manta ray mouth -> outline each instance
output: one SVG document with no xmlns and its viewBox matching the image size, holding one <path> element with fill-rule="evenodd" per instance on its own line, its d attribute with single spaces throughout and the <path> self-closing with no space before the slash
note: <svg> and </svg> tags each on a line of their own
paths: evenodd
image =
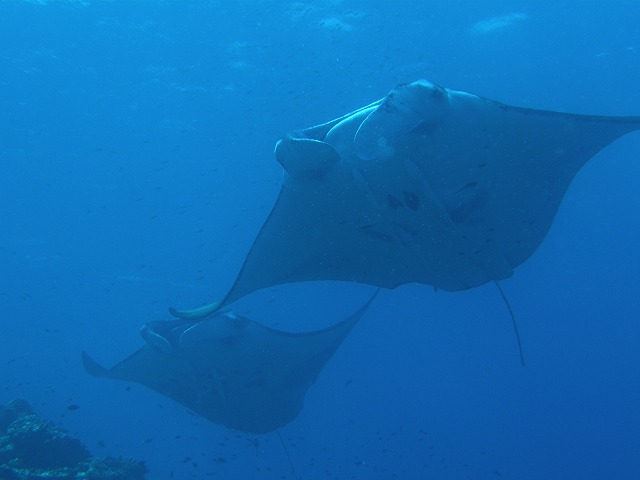
<svg viewBox="0 0 640 480">
<path fill-rule="evenodd" d="M 164 354 L 171 354 L 174 350 L 174 346 L 169 339 L 153 329 L 149 324 L 146 324 L 141 327 L 140 331 L 140 335 L 149 346 Z"/>
</svg>

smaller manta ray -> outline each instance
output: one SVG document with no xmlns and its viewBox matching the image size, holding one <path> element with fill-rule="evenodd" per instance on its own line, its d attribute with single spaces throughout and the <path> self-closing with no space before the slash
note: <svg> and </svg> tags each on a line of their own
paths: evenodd
<svg viewBox="0 0 640 480">
<path fill-rule="evenodd" d="M 213 422 L 248 433 L 259 434 L 270 432 L 291 422 L 301 410 L 306 392 L 315 381 L 322 369 L 364 313 L 376 294 L 368 302 L 350 317 L 335 325 L 322 330 L 306 333 L 287 333 L 269 328 L 246 318 L 229 313 L 220 313 L 197 323 L 177 320 L 147 324 L 141 332 L 147 343 L 127 358 L 109 369 L 105 369 L 83 351 L 82 358 L 85 369 L 91 375 L 139 383 L 178 402 Z"/>
<path fill-rule="evenodd" d="M 464 290 L 509 277 L 515 268 L 532 255 L 548 232 L 563 197 L 575 175 L 599 151 L 618 138 L 640 128 L 640 117 L 614 117 L 570 114 L 514 107 L 464 92 L 447 89 L 423 80 L 395 87 L 385 98 L 331 121 L 287 135 L 276 144 L 275 157 L 284 169 L 284 179 L 278 199 L 256 238 L 233 285 L 222 300 L 193 310 L 170 310 L 175 317 L 198 319 L 256 290 L 280 284 L 316 280 L 339 280 L 392 288 L 405 283 L 421 283 L 448 291 Z"/>
</svg>

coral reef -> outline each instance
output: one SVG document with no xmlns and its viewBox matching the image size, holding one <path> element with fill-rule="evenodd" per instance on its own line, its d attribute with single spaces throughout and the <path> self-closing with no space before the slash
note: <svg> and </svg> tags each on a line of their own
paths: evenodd
<svg viewBox="0 0 640 480">
<path fill-rule="evenodd" d="M 0 407 L 0 480 L 36 480 L 40 479 L 55 480 L 85 479 L 90 480 L 143 480 L 147 470 L 143 462 L 131 458 L 93 457 L 82 443 L 50 422 L 44 421 L 35 414 L 27 401 L 18 399 Z"/>
</svg>

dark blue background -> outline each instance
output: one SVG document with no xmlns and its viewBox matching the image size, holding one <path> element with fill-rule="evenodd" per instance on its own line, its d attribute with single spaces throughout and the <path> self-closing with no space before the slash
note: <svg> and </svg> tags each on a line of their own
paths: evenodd
<svg viewBox="0 0 640 480">
<path fill-rule="evenodd" d="M 272 154 L 275 141 L 286 132 L 325 121 L 381 97 L 396 84 L 420 78 L 520 106 L 582 113 L 640 115 L 640 3 L 633 1 L 326 1 L 305 3 L 271 1 L 1 2 L 0 17 L 0 403 L 19 396 L 30 400 L 38 412 L 80 436 L 97 455 L 133 455 L 147 460 L 153 478 L 293 478 L 277 436 L 242 436 L 187 413 L 183 407 L 141 387 L 93 379 L 82 371 L 79 355 L 84 348 L 109 366 L 141 345 L 137 330 L 142 323 L 167 317 L 167 306 L 191 307 L 217 299 L 229 287 L 255 235 L 277 196 L 282 173 Z M 575 180 L 542 247 L 502 285 L 518 315 L 527 366 L 521 368 L 510 319 L 494 285 L 459 293 L 434 292 L 430 287 L 413 285 L 383 292 L 308 393 L 304 412 L 282 432 L 300 478 L 640 479 L 640 255 L 637 247 L 640 236 L 640 133 L 624 137 L 598 155 Z M 275 327 L 304 330 L 335 322 L 357 308 L 372 289 L 365 286 L 324 284 L 281 287 L 257 294 L 237 305 L 239 311 Z M 504 26 L 495 18 L 510 15 Z"/>
</svg>

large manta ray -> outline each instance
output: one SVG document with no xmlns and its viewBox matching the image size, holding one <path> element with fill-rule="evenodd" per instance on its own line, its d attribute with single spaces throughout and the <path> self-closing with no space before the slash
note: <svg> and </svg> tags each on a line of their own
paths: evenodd
<svg viewBox="0 0 640 480">
<path fill-rule="evenodd" d="M 272 211 L 259 232 L 234 284 L 221 301 L 192 310 L 170 310 L 176 317 L 200 318 L 258 289 L 284 283 L 315 280 L 339 280 L 364 283 L 389 288 L 414 281 L 450 291 L 464 290 L 511 276 L 513 269 L 526 260 L 544 240 L 567 188 L 578 171 L 595 154 L 617 138 L 640 127 L 640 117 L 613 117 L 569 114 L 513 107 L 464 92 L 449 90 L 422 80 L 396 87 L 385 98 L 329 122 L 290 134 L 277 143 L 274 155 L 285 171 L 282 189 Z"/>
<path fill-rule="evenodd" d="M 199 322 L 172 321 L 156 322 L 144 327 L 141 332 L 147 343 L 127 358 L 106 370 L 83 351 L 84 368 L 92 375 L 140 383 L 182 404 L 211 421 L 248 433 L 267 433 L 287 424 L 295 418 L 302 408 L 306 391 L 315 381 L 322 369 L 363 314 L 375 295 L 366 304 L 351 316 L 334 326 L 318 331 L 294 334 L 277 331 L 240 316 L 229 313 L 221 313 Z"/>
</svg>

